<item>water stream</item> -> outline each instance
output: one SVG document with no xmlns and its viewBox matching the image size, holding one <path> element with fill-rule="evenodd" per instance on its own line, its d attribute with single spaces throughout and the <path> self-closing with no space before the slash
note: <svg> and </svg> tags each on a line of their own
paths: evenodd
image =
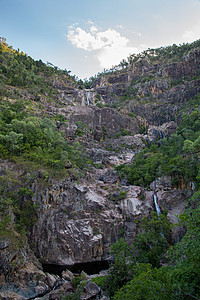
<svg viewBox="0 0 200 300">
<path fill-rule="evenodd" d="M 157 202 L 157 196 L 154 192 L 153 199 L 154 197 L 154 202 L 156 210 L 158 217 L 161 213 L 161 210 Z"/>
<path fill-rule="evenodd" d="M 87 104 L 89 107 L 90 103 L 90 91 L 87 91 L 86 89 L 86 96 Z"/>
<path fill-rule="evenodd" d="M 159 214 L 160 215 L 162 213 L 160 208 L 157 202 L 157 196 L 154 192 L 153 199 L 154 197 L 154 202 L 157 214 L 160 220 Z M 163 231 L 161 227 L 161 230 L 160 235 L 164 237 L 164 234 L 161 232 Z"/>
</svg>

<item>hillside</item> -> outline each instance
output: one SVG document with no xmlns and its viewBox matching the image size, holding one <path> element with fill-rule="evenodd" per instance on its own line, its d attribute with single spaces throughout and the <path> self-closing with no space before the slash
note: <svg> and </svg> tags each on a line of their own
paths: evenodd
<svg viewBox="0 0 200 300">
<path fill-rule="evenodd" d="M 104 293 L 115 299 L 131 299 L 131 293 L 140 299 L 137 293 L 148 294 L 148 299 L 154 299 L 139 285 L 144 281 L 145 289 L 148 284 L 159 298 L 164 289 L 164 297 L 171 299 L 184 299 L 200 297 L 199 284 L 199 194 L 200 173 L 199 164 L 200 138 L 200 40 L 194 43 L 155 49 L 149 49 L 138 55 L 132 55 L 113 69 L 92 78 L 86 82 L 77 79 L 66 70 L 38 61 L 8 45 L 2 37 L 0 43 L 0 216 L 0 295 L 2 299 L 34 299 L 40 296 L 44 299 L 54 299 L 62 294 L 68 299 L 89 299 L 101 292 L 99 287 L 93 282 L 87 283 L 85 277 L 78 277 L 85 282 L 76 289 L 74 274 L 63 272 L 67 267 L 75 272 L 78 269 L 93 273 L 108 267 L 110 262 L 115 262 L 107 276 L 106 283 L 95 281 L 104 289 Z M 86 284 L 93 284 L 94 294 Z M 181 214 L 182 224 L 176 225 Z M 179 254 L 179 259 L 174 254 L 169 258 L 170 252 Z M 68 292 L 73 292 L 72 298 L 67 298 Z M 60 274 L 59 278 L 49 273 Z M 151 286 L 152 282 L 156 282 L 156 286 Z M 129 296 L 125 297 L 126 288 Z M 195 258 L 191 254 L 195 250 Z"/>
</svg>

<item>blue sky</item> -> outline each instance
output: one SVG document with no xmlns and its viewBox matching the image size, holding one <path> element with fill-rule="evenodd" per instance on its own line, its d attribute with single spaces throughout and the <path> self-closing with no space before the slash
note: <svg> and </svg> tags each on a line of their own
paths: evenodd
<svg viewBox="0 0 200 300">
<path fill-rule="evenodd" d="M 120 63 L 123 58 L 126 59 L 129 54 L 138 53 L 145 49 L 169 45 L 174 43 L 179 44 L 185 42 L 191 42 L 200 38 L 200 0 L 194 0 L 100 0 L 14 0 L 0 0 L 0 36 L 5 37 L 14 48 L 18 48 L 34 58 L 35 59 L 41 59 L 45 62 L 48 61 L 61 68 L 69 70 L 80 78 L 84 78 L 89 77 L 101 71 L 105 68 L 109 68 Z"/>
</svg>

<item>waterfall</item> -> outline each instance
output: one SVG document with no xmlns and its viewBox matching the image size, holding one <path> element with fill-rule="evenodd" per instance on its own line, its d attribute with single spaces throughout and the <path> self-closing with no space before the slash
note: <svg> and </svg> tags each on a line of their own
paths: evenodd
<svg viewBox="0 0 200 300">
<path fill-rule="evenodd" d="M 86 91 L 86 96 L 87 104 L 89 107 L 90 103 L 90 91 Z"/>
<path fill-rule="evenodd" d="M 161 213 L 161 210 L 157 202 L 157 197 L 155 193 L 154 192 L 153 198 L 154 196 L 154 202 L 157 214 L 158 214 L 158 217 Z"/>
<path fill-rule="evenodd" d="M 159 214 L 160 215 L 161 214 L 161 210 L 157 202 L 157 197 L 155 193 L 154 192 L 153 199 L 154 197 L 154 202 L 157 214 L 160 220 Z M 164 236 L 165 235 L 161 232 L 163 231 L 161 227 L 161 231 L 160 234 L 163 238 Z"/>
</svg>

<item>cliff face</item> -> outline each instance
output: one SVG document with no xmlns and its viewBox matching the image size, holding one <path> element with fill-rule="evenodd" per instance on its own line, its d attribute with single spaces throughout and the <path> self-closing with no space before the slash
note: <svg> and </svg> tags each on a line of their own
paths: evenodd
<svg viewBox="0 0 200 300">
<path fill-rule="evenodd" d="M 145 56 L 138 59 L 125 69 L 104 75 L 95 80 L 91 89 L 79 89 L 75 83 L 69 77 L 56 75 L 51 78 L 51 88 L 55 90 L 50 101 L 47 94 L 39 95 L 32 95 L 30 90 L 7 87 L 9 94 L 4 96 L 3 101 L 10 103 L 15 102 L 16 92 L 24 102 L 26 98 L 34 104 L 31 113 L 39 117 L 45 117 L 52 118 L 55 122 L 57 131 L 62 133 L 71 146 L 78 142 L 83 146 L 82 150 L 90 159 L 91 165 L 86 167 L 82 178 L 80 169 L 69 161 L 65 166 L 68 171 L 68 178 L 49 178 L 48 173 L 38 166 L 39 170 L 27 172 L 25 167 L 10 162 L 4 160 L 0 160 L 0 176 L 9 180 L 6 194 L 13 193 L 17 199 L 18 187 L 25 187 L 24 178 L 28 180 L 28 186 L 33 194 L 30 199 L 35 206 L 37 218 L 28 235 L 28 240 L 23 241 L 21 236 L 14 231 L 15 218 L 14 213 L 10 212 L 12 223 L 8 229 L 12 231 L 11 235 L 2 236 L 0 240 L 0 295 L 6 299 L 27 299 L 39 296 L 50 291 L 54 286 L 47 274 L 42 271 L 42 267 L 38 260 L 44 264 L 55 265 L 65 267 L 80 263 L 107 261 L 111 259 L 110 246 L 123 236 L 130 245 L 138 232 L 138 224 L 143 216 L 147 216 L 156 209 L 153 196 L 155 192 L 161 211 L 166 210 L 168 218 L 172 223 L 176 222 L 177 216 L 184 211 L 185 205 L 193 192 L 191 187 L 183 189 L 174 189 L 170 177 L 157 178 L 148 189 L 138 186 L 128 185 L 126 181 L 120 178 L 114 170 L 115 166 L 122 164 L 128 165 L 133 162 L 136 153 L 152 143 L 169 136 L 176 131 L 182 110 L 189 111 L 193 109 L 192 102 L 194 97 L 200 93 L 200 49 L 193 50 L 176 62 L 172 61 L 161 62 L 158 58 Z M 172 237 L 173 241 L 178 241 L 181 235 L 179 229 L 173 231 Z M 20 240 L 23 247 L 14 248 L 16 238 Z M 43 187 L 39 182 L 42 177 Z"/>
<path fill-rule="evenodd" d="M 110 246 L 123 236 L 129 243 L 133 242 L 134 238 L 138 231 L 137 221 L 146 216 L 155 209 L 153 198 L 153 191 L 148 191 L 140 187 L 134 186 L 121 186 L 119 190 L 118 184 L 112 184 L 100 182 L 93 184 L 72 185 L 68 182 L 60 182 L 49 189 L 44 191 L 43 193 L 37 192 L 35 201 L 40 201 L 40 213 L 39 218 L 33 229 L 31 240 L 36 250 L 37 256 L 43 258 L 43 263 L 65 266 L 81 263 L 108 260 L 110 259 Z M 159 206 L 168 212 L 169 219 L 175 224 L 177 215 L 184 211 L 184 206 L 191 195 L 191 191 L 181 190 L 162 190 L 157 193 Z M 126 195 L 123 199 L 118 200 L 123 191 Z"/>
<path fill-rule="evenodd" d="M 92 105 L 97 106 L 101 105 L 113 108 L 117 108 L 121 113 L 126 114 L 133 113 L 138 117 L 145 119 L 148 124 L 155 125 L 161 125 L 172 120 L 176 120 L 179 116 L 179 112 L 187 106 L 189 101 L 199 94 L 200 90 L 200 50 L 197 48 L 182 56 L 182 58 L 172 62 L 153 59 L 151 56 L 146 55 L 130 65 L 125 69 L 103 75 L 94 81 L 91 89 L 87 89 L 79 90 L 72 85 L 67 85 L 57 79 L 54 83 L 54 86 L 59 92 L 56 97 L 60 101 L 69 105 L 84 106 Z M 107 112 L 103 111 L 104 115 Z M 87 123 L 89 121 L 83 120 Z"/>
<path fill-rule="evenodd" d="M 105 103 L 113 106 L 117 103 L 123 112 L 124 111 L 134 112 L 137 116 L 141 116 L 146 119 L 149 124 L 160 125 L 165 122 L 175 119 L 181 109 L 182 109 L 186 106 L 188 101 L 196 96 L 200 91 L 200 82 L 199 78 L 200 70 L 200 50 L 196 49 L 185 56 L 183 56 L 180 62 L 166 63 L 161 62 L 157 63 L 153 62 L 147 57 L 142 58 L 125 70 L 118 71 L 116 74 L 106 75 L 101 77 L 94 82 L 93 88 Z"/>
</svg>

